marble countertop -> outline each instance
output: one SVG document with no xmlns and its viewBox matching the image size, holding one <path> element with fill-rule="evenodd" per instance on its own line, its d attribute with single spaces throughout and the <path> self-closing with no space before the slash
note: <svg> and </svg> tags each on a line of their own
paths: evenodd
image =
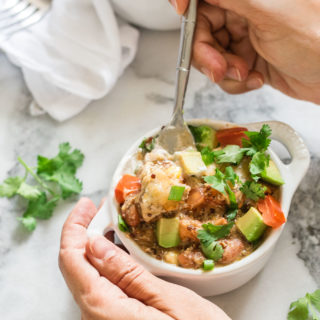
<svg viewBox="0 0 320 320">
<path fill-rule="evenodd" d="M 97 205 L 107 191 L 110 178 L 120 158 L 132 142 L 147 131 L 168 121 L 173 104 L 175 68 L 179 37 L 177 32 L 159 32 L 143 31 L 137 57 L 131 67 L 127 69 L 112 92 L 101 100 L 94 102 L 78 116 L 64 123 L 58 123 L 46 116 L 31 117 L 28 112 L 28 105 L 32 99 L 24 83 L 20 71 L 10 64 L 4 55 L 0 54 L 0 181 L 21 170 L 16 161 L 18 155 L 31 164 L 38 153 L 50 156 L 55 154 L 59 143 L 67 141 L 84 152 L 87 157 L 79 173 L 84 185 L 83 195 L 92 198 Z M 274 119 L 287 122 L 302 135 L 312 154 L 311 167 L 294 197 L 288 222 L 272 257 L 265 269 L 246 285 L 230 293 L 209 299 L 219 305 L 235 320 L 284 320 L 291 302 L 320 286 L 320 144 L 316 132 L 320 115 L 320 107 L 309 103 L 293 100 L 267 87 L 258 91 L 239 96 L 228 96 L 197 72 L 193 70 L 186 101 L 186 117 L 214 118 L 242 123 Z M 17 219 L 22 209 L 19 202 L 0 199 L 0 299 L 1 319 L 8 320 L 65 320 L 80 319 L 80 313 L 59 272 L 57 261 L 61 228 L 76 199 L 61 204 L 50 221 L 40 222 L 35 232 L 29 234 L 19 224 Z"/>
</svg>

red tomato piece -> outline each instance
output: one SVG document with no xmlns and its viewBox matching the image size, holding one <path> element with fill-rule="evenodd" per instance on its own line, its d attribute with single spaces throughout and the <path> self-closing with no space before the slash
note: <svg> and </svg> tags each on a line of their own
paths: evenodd
<svg viewBox="0 0 320 320">
<path fill-rule="evenodd" d="M 269 195 L 262 199 L 258 202 L 258 210 L 262 213 L 262 217 L 265 224 L 274 228 L 278 228 L 279 227 L 286 222 L 286 219 L 281 207 L 280 203 L 273 197 Z"/>
<path fill-rule="evenodd" d="M 130 175 L 124 175 L 120 180 L 117 185 L 115 189 L 115 196 L 118 203 L 121 204 L 124 202 L 126 197 L 130 194 L 138 191 L 141 189 L 141 185 L 140 180 L 138 177 Z"/>
<path fill-rule="evenodd" d="M 237 127 L 233 128 L 224 129 L 217 131 L 216 138 L 217 136 L 217 141 L 222 145 L 220 146 L 233 145 L 237 145 L 241 147 L 242 147 L 242 139 L 248 139 L 247 135 L 243 132 L 248 131 L 248 129 L 244 127 Z"/>
</svg>

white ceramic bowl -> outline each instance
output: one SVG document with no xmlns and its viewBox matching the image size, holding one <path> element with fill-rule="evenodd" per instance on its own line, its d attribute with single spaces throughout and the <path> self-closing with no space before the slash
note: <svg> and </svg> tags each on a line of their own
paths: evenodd
<svg viewBox="0 0 320 320">
<path fill-rule="evenodd" d="M 138 26 L 154 30 L 174 30 L 180 28 L 180 18 L 176 13 L 173 7 L 169 4 L 168 0 L 112 0 L 111 2 L 116 13 L 125 20 Z"/>
<path fill-rule="evenodd" d="M 200 270 L 186 269 L 157 260 L 142 251 L 136 243 L 119 230 L 117 225 L 118 205 L 114 196 L 114 190 L 116 185 L 124 173 L 133 173 L 132 156 L 136 151 L 143 138 L 155 135 L 159 129 L 147 133 L 133 145 L 130 149 L 124 156 L 115 172 L 111 183 L 109 196 L 107 201 L 92 222 L 89 228 L 89 234 L 95 233 L 103 234 L 108 230 L 113 229 L 133 257 L 154 274 L 181 285 L 188 287 L 203 296 L 210 296 L 225 293 L 235 289 L 243 285 L 256 275 L 264 266 L 270 257 L 284 226 L 277 229 L 273 229 L 263 243 L 252 253 L 246 257 L 229 265 L 215 268 L 213 271 L 207 272 Z M 269 153 L 272 159 L 278 167 L 286 184 L 281 187 L 281 201 L 282 209 L 287 217 L 290 205 L 293 194 L 304 176 L 308 168 L 310 160 L 310 155 L 303 141 L 293 129 L 285 123 L 274 121 L 269 122 L 265 122 L 240 125 L 246 127 L 252 131 L 259 131 L 263 123 L 269 124 L 273 132 L 272 138 L 279 141 L 287 148 L 291 155 L 292 160 L 290 164 L 285 165 L 271 149 Z M 217 129 L 237 126 L 237 125 L 221 121 L 205 120 L 198 119 L 187 122 L 193 125 L 205 124 Z"/>
</svg>

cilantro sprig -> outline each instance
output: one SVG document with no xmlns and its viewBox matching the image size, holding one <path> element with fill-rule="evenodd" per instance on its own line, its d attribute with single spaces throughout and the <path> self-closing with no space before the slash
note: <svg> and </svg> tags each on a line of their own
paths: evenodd
<svg viewBox="0 0 320 320">
<path fill-rule="evenodd" d="M 246 197 L 255 201 L 259 200 L 261 198 L 265 198 L 265 193 L 267 189 L 266 187 L 254 181 L 246 181 L 242 186 L 240 189 L 245 195 Z"/>
<path fill-rule="evenodd" d="M 238 206 L 235 195 L 230 186 L 229 183 L 233 186 L 235 186 L 236 182 L 240 183 L 240 179 L 234 171 L 230 165 L 225 169 L 225 173 L 218 169 L 216 169 L 216 173 L 212 176 L 208 176 L 204 177 L 205 182 L 206 182 L 214 189 L 224 194 L 228 194 L 230 202 L 229 208 L 227 214 L 228 221 L 233 221 L 235 218 L 238 210 Z"/>
<path fill-rule="evenodd" d="M 203 229 L 198 230 L 197 236 L 200 241 L 202 250 L 206 257 L 213 260 L 213 261 L 217 261 L 221 259 L 224 252 L 224 250 L 221 245 L 217 240 L 224 238 L 229 234 L 231 230 L 234 225 L 234 222 L 231 222 L 225 225 L 214 225 L 210 223 L 204 224 L 202 226 Z"/>
<path fill-rule="evenodd" d="M 212 150 L 208 147 L 206 147 L 202 149 L 201 152 L 202 159 L 205 164 L 207 166 L 215 162 L 219 157 L 220 156 L 224 154 L 224 151 L 222 150 Z"/>
<path fill-rule="evenodd" d="M 238 165 L 242 160 L 244 156 L 248 156 L 252 158 L 249 165 L 249 169 L 251 176 L 254 181 L 258 181 L 262 172 L 268 167 L 269 163 L 270 155 L 265 154 L 271 142 L 270 136 L 272 131 L 269 125 L 264 124 L 259 132 L 253 131 L 248 131 L 244 132 L 248 137 L 248 139 L 243 139 L 242 142 L 243 147 L 236 145 L 229 145 L 221 150 L 211 150 L 208 148 L 203 149 L 201 152 L 204 163 L 208 165 L 214 162 L 219 163 L 217 164 L 229 163 L 234 165 Z"/>
<path fill-rule="evenodd" d="M 59 151 L 58 155 L 50 159 L 39 155 L 37 161 L 37 168 L 29 167 L 19 156 L 18 160 L 25 170 L 25 174 L 23 177 L 19 176 L 11 177 L 7 178 L 0 187 L 0 197 L 5 197 L 10 198 L 15 196 L 19 196 L 23 198 L 27 201 L 27 208 L 22 217 L 17 219 L 31 232 L 36 228 L 37 223 L 36 219 L 49 219 L 52 215 L 55 208 L 61 198 L 66 199 L 73 195 L 82 192 L 82 183 L 76 177 L 76 171 L 82 164 L 85 156 L 77 149 L 72 150 L 70 143 L 63 143 L 59 145 Z M 32 179 L 29 179 L 30 175 Z"/>
<path fill-rule="evenodd" d="M 287 318 L 287 320 L 310 320 L 308 319 L 316 320 L 320 320 L 320 289 L 312 293 L 307 293 L 305 297 L 303 297 L 292 303 L 291 303 L 289 312 Z"/>
</svg>

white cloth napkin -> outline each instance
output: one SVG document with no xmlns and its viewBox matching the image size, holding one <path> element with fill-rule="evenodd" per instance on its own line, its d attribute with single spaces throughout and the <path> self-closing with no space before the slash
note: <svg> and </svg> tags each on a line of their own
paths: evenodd
<svg viewBox="0 0 320 320">
<path fill-rule="evenodd" d="M 91 101 L 105 96 L 112 88 L 121 74 L 135 56 L 139 35 L 138 31 L 132 27 L 122 22 L 118 23 L 108 0 L 54 0 L 50 12 L 37 24 L 26 30 L 18 32 L 0 44 L 0 48 L 5 52 L 13 63 L 21 68 L 27 85 L 33 96 L 34 100 L 30 106 L 30 114 L 37 115 L 46 112 L 58 121 L 63 121 L 81 112 Z"/>
</svg>

